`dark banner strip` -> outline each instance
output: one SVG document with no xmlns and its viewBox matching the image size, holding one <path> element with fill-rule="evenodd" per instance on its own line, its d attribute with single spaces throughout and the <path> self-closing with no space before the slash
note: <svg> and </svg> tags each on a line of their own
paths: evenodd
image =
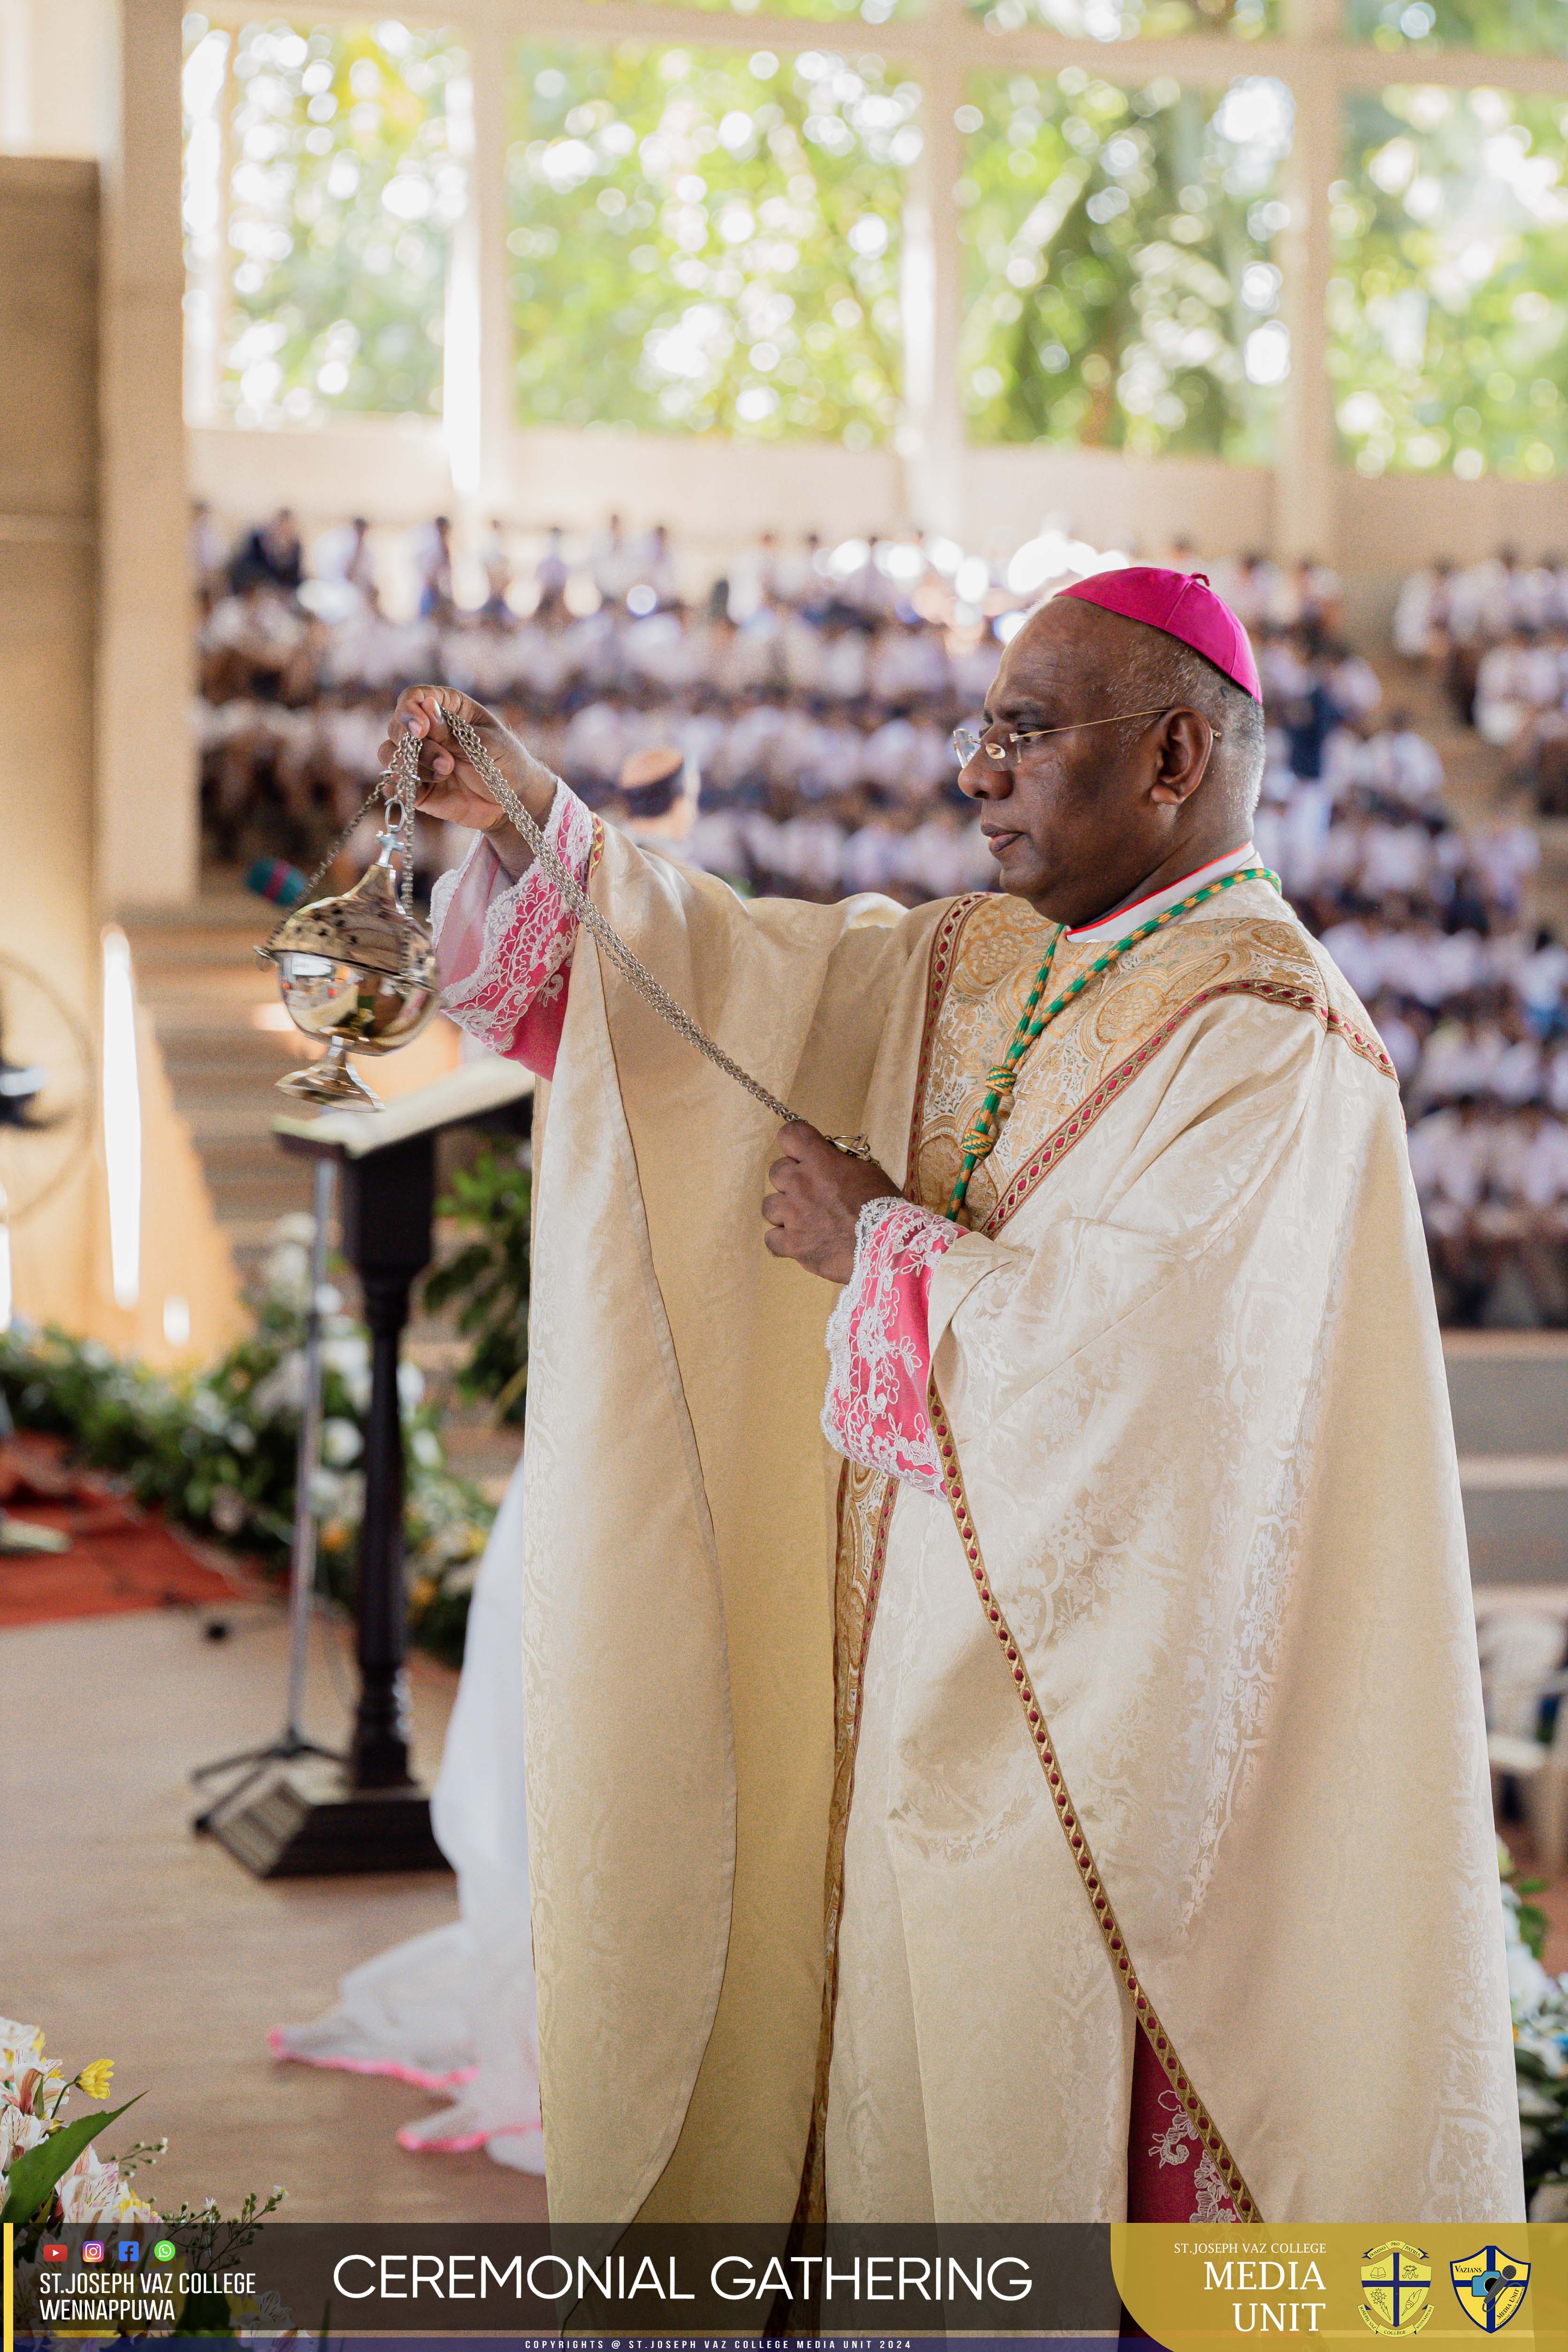
<svg viewBox="0 0 1568 2352">
<path fill-rule="evenodd" d="M 919 2336 L 1115 2340 L 1122 2318 L 1106 2226 L 817 2229 L 792 2242 L 783 2228 L 687 2225 L 625 2230 L 448 2224 L 373 2227 L 267 2223 L 242 2242 L 182 2230 L 129 2235 L 124 2225 L 81 2225 L 16 2242 L 17 2343 L 33 2333 L 287 2333 L 354 2340 L 483 2336 L 513 2341 L 601 2338 L 615 2352 L 650 2339 L 696 2347 L 714 2336 L 909 2338 Z"/>
</svg>

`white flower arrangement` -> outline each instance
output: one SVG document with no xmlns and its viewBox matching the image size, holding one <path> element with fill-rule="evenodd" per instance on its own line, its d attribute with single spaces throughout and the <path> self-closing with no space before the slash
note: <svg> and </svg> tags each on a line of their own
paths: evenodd
<svg viewBox="0 0 1568 2352">
<path fill-rule="evenodd" d="M 57 2219 L 60 2223 L 158 2221 L 158 2212 L 137 2197 L 131 2184 L 135 2163 L 99 2158 L 90 2142 L 99 2129 L 126 2111 L 123 2107 L 68 2120 L 66 2110 L 75 2091 L 99 2101 L 108 2094 L 114 2062 L 97 2060 L 68 2078 L 60 2061 L 46 2056 L 42 2029 L 0 2018 L 0 2218 L 23 2225 Z M 135 2152 L 145 2162 L 162 2150 L 143 2146 Z"/>
<path fill-rule="evenodd" d="M 217 2269 L 230 2252 L 253 2241 L 261 2222 L 283 2203 L 286 2191 L 275 2187 L 265 2200 L 252 2191 L 237 2214 L 225 2220 L 214 2199 L 162 2212 L 137 2193 L 135 2177 L 166 2152 L 167 2141 L 137 2142 L 114 2158 L 101 2158 L 92 2142 L 135 2101 L 68 2118 L 72 2094 L 100 2101 L 107 2096 L 115 2064 L 110 2060 L 96 2060 L 68 2078 L 61 2062 L 46 2056 L 42 2029 L 0 2017 L 0 2221 L 16 2225 L 17 2333 L 33 2329 L 42 2241 L 71 2224 L 93 2226 L 107 2235 L 118 2225 L 153 2225 L 160 2233 L 183 2231 L 187 2260 L 194 2270 Z M 176 2321 L 175 2333 L 235 2334 L 227 2299 L 192 2294 Z"/>
<path fill-rule="evenodd" d="M 1500 1841 L 1500 1864 L 1526 2187 L 1530 2219 L 1542 2221 L 1568 2221 L 1568 1977 L 1553 1977 L 1542 1964 L 1545 1916 L 1527 1899 L 1531 1886 L 1515 1886 L 1513 1861 Z"/>
</svg>

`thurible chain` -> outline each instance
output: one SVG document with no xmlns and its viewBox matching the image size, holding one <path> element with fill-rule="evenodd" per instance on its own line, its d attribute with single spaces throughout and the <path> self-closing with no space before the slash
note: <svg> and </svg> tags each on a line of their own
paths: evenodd
<svg viewBox="0 0 1568 2352">
<path fill-rule="evenodd" d="M 673 1029 L 782 1123 L 803 1122 L 803 1115 L 788 1106 L 728 1055 L 664 987 L 620 936 L 581 887 L 501 772 L 476 730 L 443 705 L 438 707 L 440 718 L 492 797 L 529 847 L 570 910 L 592 935 L 620 972 Z M 397 748 L 410 799 L 417 792 L 421 738 L 405 734 Z M 872 1153 L 863 1137 L 834 1137 L 835 1147 L 854 1157 L 869 1159 Z"/>
</svg>

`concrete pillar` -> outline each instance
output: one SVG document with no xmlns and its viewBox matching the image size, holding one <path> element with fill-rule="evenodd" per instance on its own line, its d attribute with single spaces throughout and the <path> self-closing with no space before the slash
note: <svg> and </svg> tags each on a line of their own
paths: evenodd
<svg viewBox="0 0 1568 2352">
<path fill-rule="evenodd" d="M 519 32 L 497 0 L 489 0 L 469 21 L 467 31 L 473 55 L 475 153 L 468 200 L 475 245 L 479 327 L 479 420 L 481 459 L 481 497 L 486 507 L 506 514 L 511 502 L 514 425 L 514 342 L 509 293 L 505 163 L 507 144 L 506 85 L 511 47 Z"/>
<path fill-rule="evenodd" d="M 230 194 L 234 162 L 232 125 L 235 91 L 232 68 L 235 41 L 232 27 L 209 35 L 195 61 L 186 61 L 186 102 L 193 126 L 188 197 L 192 205 L 186 234 L 191 272 L 184 327 L 184 413 L 188 427 L 212 426 L 220 420 L 219 391 L 231 305 L 229 227 Z"/>
<path fill-rule="evenodd" d="M 445 310 L 444 428 L 457 510 L 472 531 L 510 508 L 512 483 L 512 344 L 505 225 L 505 84 L 510 40 L 502 8 L 477 0 L 463 28 L 471 72 L 448 87 L 448 131 L 453 152 L 463 159 L 467 172 L 467 205 L 452 240 Z"/>
<path fill-rule="evenodd" d="M 97 174 L 91 162 L 38 157 L 0 158 L 0 332 L 8 363 L 0 383 L 0 683 L 12 719 L 0 737 L 0 1018 L 10 1059 L 59 1061 L 65 1039 L 52 1023 L 29 1026 L 36 1000 L 18 963 L 65 1003 L 69 1023 L 88 1038 L 98 1033 L 98 951 L 92 904 L 94 530 Z M 75 1171 L 51 1197 L 33 1203 L 27 1152 L 15 1145 L 0 1179 L 13 1184 L 15 1311 L 84 1328 L 92 1315 L 95 1179 L 90 1115 Z"/>
<path fill-rule="evenodd" d="M 0 152 L 96 159 L 99 145 L 103 108 L 100 84 L 108 13 L 114 0 L 0 0 Z"/>
<path fill-rule="evenodd" d="M 114 17 L 114 96 L 103 152 L 100 319 L 97 895 L 101 909 L 179 904 L 196 893 L 199 854 L 197 778 L 188 716 L 191 684 L 191 602 L 187 571 L 185 459 L 182 397 L 184 272 L 181 222 L 181 0 L 120 0 Z"/>
<path fill-rule="evenodd" d="M 921 59 L 920 77 L 924 91 L 922 155 L 912 171 L 903 216 L 905 398 L 896 442 L 904 475 L 904 502 L 910 520 L 926 530 L 962 536 L 965 430 L 958 387 L 957 345 L 962 319 L 959 248 L 954 189 L 960 173 L 961 140 L 954 118 L 962 100 L 962 69 L 954 48 L 938 40 Z M 963 16 L 962 0 L 933 0 L 934 14 L 953 19 Z"/>
<path fill-rule="evenodd" d="M 1340 169 L 1342 86 L 1336 68 L 1337 24 L 1333 0 L 1291 0 L 1286 30 L 1318 49 L 1317 70 L 1299 76 L 1293 83 L 1294 136 L 1284 175 L 1284 194 L 1291 217 L 1282 238 L 1283 315 L 1291 335 L 1291 373 L 1281 398 L 1273 484 L 1273 546 L 1281 559 L 1314 554 L 1332 564 L 1337 554 L 1337 475 L 1332 386 L 1327 369 L 1327 290 L 1331 267 L 1328 223 L 1329 188 Z"/>
</svg>

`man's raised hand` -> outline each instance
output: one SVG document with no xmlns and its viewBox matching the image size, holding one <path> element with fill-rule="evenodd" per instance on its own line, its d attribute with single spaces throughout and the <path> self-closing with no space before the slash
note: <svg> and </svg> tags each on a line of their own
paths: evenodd
<svg viewBox="0 0 1568 2352">
<path fill-rule="evenodd" d="M 493 833 L 507 820 L 454 740 L 438 713 L 443 706 L 476 729 L 499 769 L 539 824 L 548 819 L 557 781 L 493 713 L 471 698 L 445 687 L 420 686 L 403 690 L 379 756 L 383 768 L 392 764 L 399 742 L 410 733 L 421 740 L 419 807 L 422 814 L 470 829 Z"/>
<path fill-rule="evenodd" d="M 765 1244 L 773 1255 L 793 1259 L 810 1271 L 835 1283 L 847 1282 L 853 1269 L 856 1223 L 861 1210 L 871 1199 L 900 1196 L 901 1187 L 877 1164 L 847 1156 L 805 1121 L 793 1121 L 781 1129 L 779 1140 L 779 1156 L 768 1171 L 773 1189 L 764 1200 Z"/>
</svg>

